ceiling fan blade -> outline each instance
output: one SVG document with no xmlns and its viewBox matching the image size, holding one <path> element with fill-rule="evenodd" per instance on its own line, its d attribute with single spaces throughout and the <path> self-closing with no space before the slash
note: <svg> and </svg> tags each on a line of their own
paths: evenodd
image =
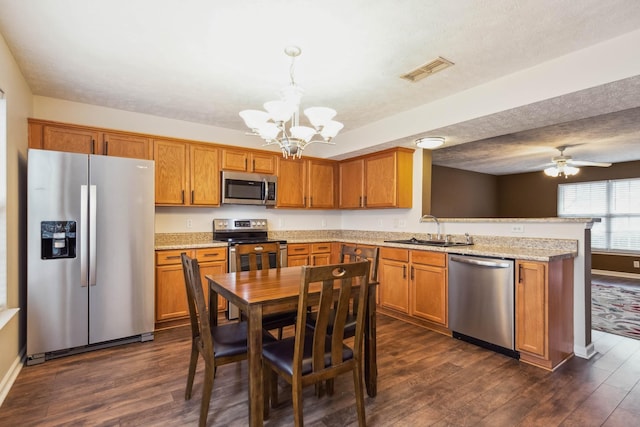
<svg viewBox="0 0 640 427">
<path fill-rule="evenodd" d="M 606 167 L 610 167 L 612 163 L 600 162 L 587 161 L 573 160 L 568 160 L 567 163 L 573 166 L 585 166 Z"/>
</svg>

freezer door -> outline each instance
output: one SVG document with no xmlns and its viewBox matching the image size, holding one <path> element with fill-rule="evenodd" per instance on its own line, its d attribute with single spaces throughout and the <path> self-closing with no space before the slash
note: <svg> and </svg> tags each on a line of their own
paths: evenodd
<svg viewBox="0 0 640 427">
<path fill-rule="evenodd" d="M 86 252 L 86 221 L 83 216 L 86 212 L 88 169 L 88 155 L 31 149 L 28 153 L 27 210 L 27 356 L 86 345 L 88 341 L 88 290 L 86 273 L 88 260 Z M 76 244 L 76 253 L 69 257 L 51 257 L 51 252 L 42 247 L 43 227 L 54 227 L 65 222 L 75 222 Z M 57 244 L 51 238 L 47 244 Z M 65 240 L 60 238 L 57 243 L 62 244 Z"/>
<path fill-rule="evenodd" d="M 89 203 L 90 209 L 91 227 L 90 246 L 93 250 L 90 267 L 89 304 L 89 344 L 127 337 L 153 331 L 154 327 L 154 161 L 91 155 L 90 160 L 90 193 L 93 197 Z"/>
</svg>

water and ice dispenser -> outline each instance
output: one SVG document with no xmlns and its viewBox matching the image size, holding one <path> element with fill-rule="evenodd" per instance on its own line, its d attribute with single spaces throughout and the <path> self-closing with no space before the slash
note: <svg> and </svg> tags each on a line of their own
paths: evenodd
<svg viewBox="0 0 640 427">
<path fill-rule="evenodd" d="M 41 221 L 41 259 L 45 260 L 50 259 L 76 258 L 76 221 Z"/>
</svg>

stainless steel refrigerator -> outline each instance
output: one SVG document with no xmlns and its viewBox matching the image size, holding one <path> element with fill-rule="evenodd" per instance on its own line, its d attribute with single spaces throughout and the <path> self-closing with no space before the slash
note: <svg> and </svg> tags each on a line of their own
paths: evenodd
<svg viewBox="0 0 640 427">
<path fill-rule="evenodd" d="M 27 298 L 27 364 L 37 364 L 54 357 L 126 342 L 153 340 L 154 316 L 154 161 L 31 149 L 28 153 L 28 196 L 27 243 L 28 257 Z"/>
</svg>

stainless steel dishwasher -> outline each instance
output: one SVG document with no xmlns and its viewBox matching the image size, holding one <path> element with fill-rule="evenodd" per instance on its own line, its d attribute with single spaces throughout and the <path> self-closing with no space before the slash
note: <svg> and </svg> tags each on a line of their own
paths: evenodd
<svg viewBox="0 0 640 427">
<path fill-rule="evenodd" d="M 520 354 L 515 351 L 514 268 L 514 260 L 463 255 L 449 254 L 448 275 L 449 327 L 452 331 L 454 337 L 518 358 Z"/>
</svg>

